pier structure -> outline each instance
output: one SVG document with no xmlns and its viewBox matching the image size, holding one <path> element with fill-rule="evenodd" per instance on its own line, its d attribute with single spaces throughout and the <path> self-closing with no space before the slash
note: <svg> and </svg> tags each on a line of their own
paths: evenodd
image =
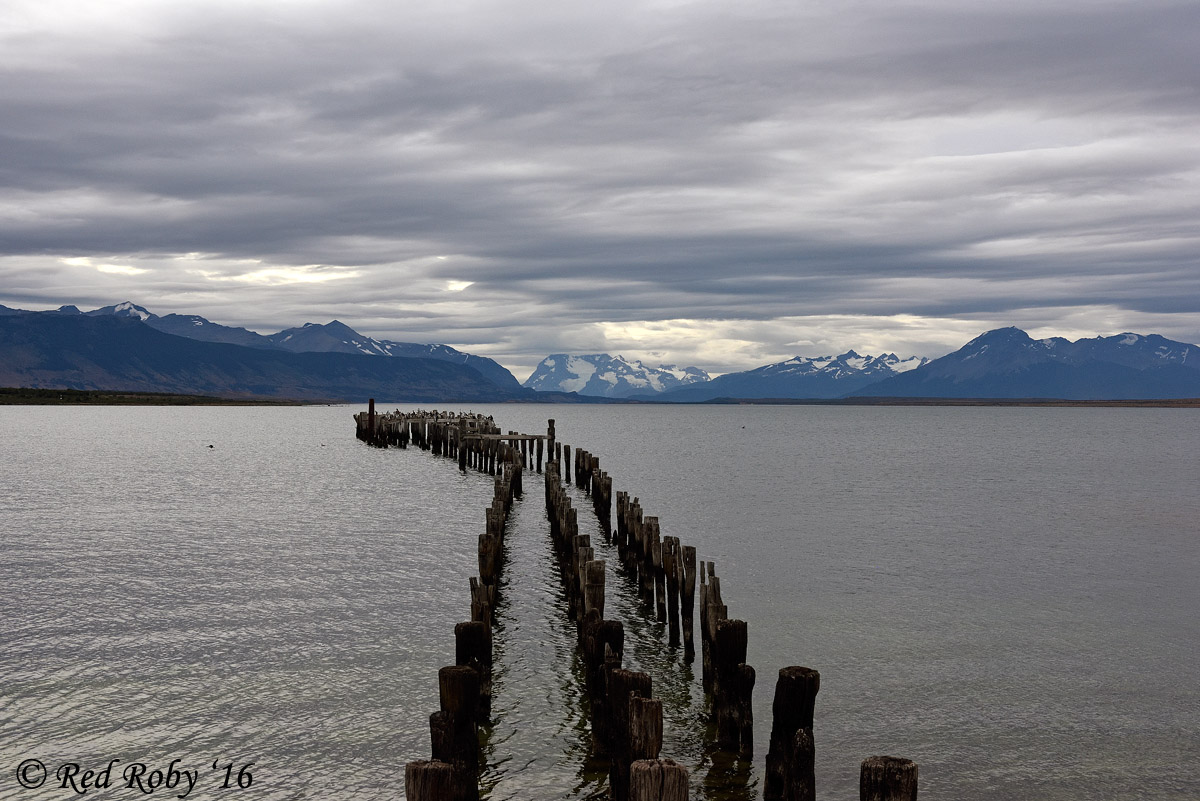
<svg viewBox="0 0 1200 801">
<path fill-rule="evenodd" d="M 567 487 L 572 483 L 588 497 L 601 534 L 618 552 L 618 569 L 634 580 L 649 619 L 666 625 L 668 647 L 681 649 L 685 661 L 695 659 L 694 629 L 698 586 L 703 688 L 711 701 L 716 749 L 740 760 L 752 757 L 754 668 L 746 664 L 748 625 L 730 617 L 714 562 L 697 561 L 697 549 L 661 532 L 658 517 L 646 514 L 637 498 L 622 490 L 615 494 L 615 528 L 613 482 L 594 453 L 559 442 L 553 418 L 544 434 L 503 433 L 490 416 L 430 410 L 378 413 L 372 400 L 367 411 L 354 415 L 357 438 L 374 447 L 415 447 L 458 463 L 458 468 L 495 476 L 494 496 L 478 539 L 478 576 L 469 579 L 471 619 L 455 625 L 456 663 L 438 671 L 440 708 L 430 718 L 432 758 L 406 763 L 406 794 L 410 801 L 477 801 L 480 758 L 478 729 L 490 721 L 493 617 L 504 554 L 504 536 L 510 508 L 523 494 L 524 471 L 543 473 L 547 520 L 571 619 L 576 622 L 595 755 L 609 759 L 610 797 L 615 801 L 686 801 L 690 793 L 687 767 L 660 755 L 663 737 L 663 703 L 653 697 L 651 676 L 623 668 L 624 630 L 621 621 L 604 619 L 607 561 L 597 558 L 589 535 L 580 533 L 578 515 Z M 779 669 L 772 708 L 772 726 L 765 768 L 764 801 L 816 801 L 813 728 L 820 673 L 808 667 L 791 666 Z M 916 801 L 917 765 L 905 758 L 879 756 L 865 759 L 860 766 L 860 801 Z"/>
</svg>

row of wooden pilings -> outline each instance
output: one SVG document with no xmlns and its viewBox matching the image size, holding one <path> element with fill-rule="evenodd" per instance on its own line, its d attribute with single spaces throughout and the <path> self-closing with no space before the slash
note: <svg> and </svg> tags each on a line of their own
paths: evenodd
<svg viewBox="0 0 1200 801">
<path fill-rule="evenodd" d="M 697 565 L 695 548 L 661 535 L 657 517 L 645 515 L 637 498 L 617 492 L 617 529 L 612 530 L 612 482 L 595 455 L 580 449 L 558 443 L 552 419 L 545 435 L 500 434 L 490 417 L 433 412 L 375 415 L 373 400 L 368 413 L 355 415 L 359 438 L 379 447 L 416 445 L 497 477 L 495 495 L 479 545 L 480 577 L 471 579 L 472 620 L 456 625 L 456 665 L 439 670 L 440 710 L 431 716 L 432 760 L 409 762 L 405 772 L 409 801 L 478 799 L 479 752 L 476 726 L 486 724 L 490 715 L 491 627 L 505 522 L 514 497 L 521 495 L 522 466 L 535 464 L 540 473 L 545 440 L 546 508 L 568 600 L 568 610 L 577 625 L 596 754 L 610 758 L 610 792 L 614 801 L 687 801 L 687 768 L 669 759 L 659 759 L 663 730 L 662 703 L 653 697 L 651 676 L 622 668 L 624 632 L 621 622 L 604 619 L 606 561 L 597 559 L 588 535 L 579 535 L 578 517 L 562 481 L 572 481 L 589 495 L 603 535 L 616 545 L 622 569 L 635 574 L 642 594 L 655 619 L 667 625 L 670 646 L 683 645 L 686 659 L 694 657 L 693 626 Z M 755 670 L 745 663 L 748 642 L 746 622 L 729 618 L 713 562 L 699 562 L 703 686 L 711 695 L 718 748 L 748 756 L 753 746 L 752 694 Z M 765 801 L 815 801 L 813 719 L 820 678 L 818 671 L 794 665 L 779 671 L 772 708 L 772 725 L 763 792 Z M 860 765 L 860 801 L 916 801 L 917 765 L 905 758 L 869 757 Z"/>
<path fill-rule="evenodd" d="M 577 514 L 561 480 L 558 461 L 549 461 L 545 473 L 546 504 L 552 537 L 568 599 L 568 611 L 577 624 L 581 654 L 585 668 L 585 691 L 589 702 L 594 753 L 610 759 L 609 782 L 612 801 L 671 801 L 688 798 L 688 773 L 685 767 L 670 759 L 658 759 L 663 737 L 663 704 L 652 696 L 652 677 L 646 673 L 623 669 L 624 631 L 622 622 L 604 619 L 606 561 L 596 559 L 589 535 L 579 533 Z"/>
</svg>

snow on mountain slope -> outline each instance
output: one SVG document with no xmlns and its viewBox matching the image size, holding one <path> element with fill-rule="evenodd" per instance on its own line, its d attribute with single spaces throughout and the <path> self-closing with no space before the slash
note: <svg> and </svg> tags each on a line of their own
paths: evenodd
<svg viewBox="0 0 1200 801">
<path fill-rule="evenodd" d="M 685 385 L 708 381 L 708 374 L 700 368 L 671 365 L 649 366 L 639 360 L 627 360 L 622 356 L 603 354 L 570 355 L 561 353 L 551 355 L 542 360 L 523 386 L 541 391 L 576 392 L 580 394 L 614 398 L 655 395 Z"/>
<path fill-rule="evenodd" d="M 747 371 L 725 374 L 704 384 L 677 389 L 664 395 L 664 400 L 699 401 L 723 397 L 738 398 L 833 398 L 849 393 L 888 377 L 914 369 L 928 361 L 923 357 L 900 358 L 891 352 L 877 356 L 861 355 L 852 350 L 836 356 L 803 357 L 797 356 L 782 362 L 767 365 Z"/>
</svg>

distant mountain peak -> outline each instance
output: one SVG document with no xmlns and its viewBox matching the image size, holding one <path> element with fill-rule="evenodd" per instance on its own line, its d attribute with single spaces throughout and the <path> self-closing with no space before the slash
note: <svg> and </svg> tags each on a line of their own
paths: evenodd
<svg viewBox="0 0 1200 801">
<path fill-rule="evenodd" d="M 125 301 L 118 304 L 102 307 L 86 313 L 88 316 L 100 316 L 109 315 L 123 317 L 136 318 L 144 322 L 156 317 L 144 308 L 130 301 Z"/>
<path fill-rule="evenodd" d="M 1029 343 L 1035 341 L 1023 330 L 1014 326 L 1008 326 L 987 331 L 969 341 L 965 347 L 980 344 L 988 344 L 1000 342 L 1011 343 Z"/>
</svg>

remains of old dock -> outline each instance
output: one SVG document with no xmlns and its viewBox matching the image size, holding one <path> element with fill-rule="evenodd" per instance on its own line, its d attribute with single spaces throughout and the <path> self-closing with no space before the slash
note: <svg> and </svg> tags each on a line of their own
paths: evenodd
<svg viewBox="0 0 1200 801">
<path fill-rule="evenodd" d="M 697 550 L 672 536 L 661 536 L 657 517 L 645 514 L 638 499 L 623 491 L 615 493 L 616 525 L 613 529 L 613 482 L 593 453 L 558 442 L 553 419 L 544 434 L 503 433 L 490 416 L 421 410 L 377 414 L 373 399 L 367 411 L 354 415 L 358 439 L 377 447 L 415 447 L 457 462 L 460 471 L 474 470 L 494 476 L 494 496 L 478 541 L 478 576 L 470 578 L 471 620 L 455 625 L 456 663 L 438 671 L 440 708 L 430 716 L 432 759 L 407 762 L 405 791 L 410 801 L 477 801 L 480 763 L 478 728 L 490 725 L 493 615 L 504 557 L 504 536 L 510 508 L 522 496 L 524 471 L 543 472 L 548 526 L 583 660 L 594 751 L 609 760 L 609 787 L 613 801 L 686 801 L 689 791 L 688 769 L 671 759 L 662 758 L 663 704 L 653 697 L 651 676 L 623 668 L 624 624 L 604 618 L 607 562 L 597 558 L 589 535 L 579 533 L 578 514 L 565 487 L 572 482 L 591 499 L 592 511 L 606 540 L 616 547 L 621 570 L 634 577 L 651 618 L 666 625 L 670 647 L 682 646 L 685 660 L 695 655 L 693 629 L 698 575 L 703 687 L 711 696 L 717 748 L 742 757 L 752 756 L 754 668 L 746 664 L 748 632 L 747 622 L 729 617 L 714 562 L 697 562 Z M 807 667 L 793 666 L 779 669 L 772 710 L 773 718 L 762 796 L 769 801 L 813 801 L 815 797 L 813 723 L 820 673 Z M 861 801 L 916 801 L 918 766 L 906 759 L 872 756 L 860 764 Z"/>
</svg>

